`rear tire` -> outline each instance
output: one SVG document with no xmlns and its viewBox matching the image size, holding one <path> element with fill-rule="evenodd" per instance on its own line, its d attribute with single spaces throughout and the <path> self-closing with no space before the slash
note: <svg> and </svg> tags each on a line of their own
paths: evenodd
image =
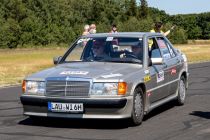
<svg viewBox="0 0 210 140">
<path fill-rule="evenodd" d="M 133 108 L 131 118 L 132 124 L 136 126 L 136 125 L 140 125 L 142 122 L 142 121 L 144 114 L 144 105 L 143 96 L 143 92 L 141 88 L 136 88 L 138 89 L 135 89 L 133 97 Z"/>
<path fill-rule="evenodd" d="M 185 100 L 186 96 L 186 88 L 184 75 L 183 77 L 182 75 L 179 81 L 178 91 L 178 95 L 177 100 L 178 105 L 184 105 Z"/>
</svg>

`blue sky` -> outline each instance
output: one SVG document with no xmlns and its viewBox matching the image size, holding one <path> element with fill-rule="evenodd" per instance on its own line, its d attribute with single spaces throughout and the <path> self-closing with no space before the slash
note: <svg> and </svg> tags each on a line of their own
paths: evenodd
<svg viewBox="0 0 210 140">
<path fill-rule="evenodd" d="M 210 12 L 210 0 L 147 0 L 148 6 L 151 7 L 158 8 L 159 10 L 163 10 L 168 14 L 172 15 L 179 14 L 188 14 L 195 13 Z"/>
</svg>

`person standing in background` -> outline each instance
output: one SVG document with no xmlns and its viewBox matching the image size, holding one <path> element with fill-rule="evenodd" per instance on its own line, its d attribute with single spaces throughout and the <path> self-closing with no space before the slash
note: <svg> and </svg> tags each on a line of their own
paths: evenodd
<svg viewBox="0 0 210 140">
<path fill-rule="evenodd" d="M 160 33 L 166 36 L 172 31 L 170 30 L 173 30 L 175 26 L 172 26 L 171 29 L 165 32 L 162 31 L 163 26 L 162 22 L 156 22 L 154 27 L 155 28 L 149 31 L 152 32 Z"/>
<path fill-rule="evenodd" d="M 113 23 L 110 33 L 118 33 L 117 28 L 118 27 L 114 24 Z"/>
<path fill-rule="evenodd" d="M 90 27 L 89 33 L 92 34 L 96 33 L 96 25 L 95 24 L 91 24 Z"/>
<path fill-rule="evenodd" d="M 84 31 L 83 31 L 82 35 L 86 35 L 89 34 L 89 30 L 90 26 L 89 25 L 85 25 L 84 27 Z"/>
</svg>

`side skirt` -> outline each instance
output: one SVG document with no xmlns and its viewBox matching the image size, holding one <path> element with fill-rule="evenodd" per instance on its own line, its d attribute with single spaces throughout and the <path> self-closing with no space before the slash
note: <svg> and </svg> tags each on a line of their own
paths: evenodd
<svg viewBox="0 0 210 140">
<path fill-rule="evenodd" d="M 177 98 L 177 94 L 178 96 L 177 91 L 176 93 L 163 99 L 152 104 L 150 106 L 147 112 L 144 113 L 146 114 L 148 113 L 155 108 L 164 104 Z"/>
</svg>

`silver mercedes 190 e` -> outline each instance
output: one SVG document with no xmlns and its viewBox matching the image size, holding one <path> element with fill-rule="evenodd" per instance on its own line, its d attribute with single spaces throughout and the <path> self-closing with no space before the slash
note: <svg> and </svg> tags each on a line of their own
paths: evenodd
<svg viewBox="0 0 210 140">
<path fill-rule="evenodd" d="M 91 34 L 78 38 L 63 56 L 55 57 L 54 60 L 55 67 L 50 68 L 31 75 L 25 78 L 22 85 L 23 93 L 20 98 L 24 111 L 24 115 L 32 117 L 46 117 L 69 118 L 73 118 L 112 119 L 117 119 L 130 118 L 135 126 L 142 123 L 143 116 L 155 108 L 171 100 L 176 100 L 179 105 L 183 105 L 186 97 L 186 90 L 188 86 L 188 68 L 186 56 L 174 47 L 166 37 L 158 33 L 135 32 L 131 33 L 118 33 L 114 34 L 108 33 Z"/>
</svg>

